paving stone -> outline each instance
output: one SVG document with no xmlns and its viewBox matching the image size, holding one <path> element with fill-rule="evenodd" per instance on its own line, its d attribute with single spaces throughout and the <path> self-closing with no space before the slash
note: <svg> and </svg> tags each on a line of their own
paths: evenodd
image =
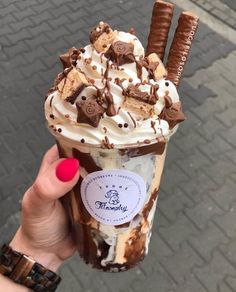
<svg viewBox="0 0 236 292">
<path fill-rule="evenodd" d="M 226 233 L 228 237 L 233 238 L 235 238 L 236 236 L 236 225 L 231 223 L 236 221 L 236 202 L 234 202 L 231 207 L 231 208 L 228 212 L 221 216 L 214 218 L 214 222 Z"/>
<path fill-rule="evenodd" d="M 169 245 L 172 249 L 176 251 L 177 250 L 179 249 L 181 243 L 189 238 L 189 236 L 198 234 L 199 232 L 193 223 L 191 223 L 187 217 L 180 213 L 178 217 L 173 224 L 164 228 L 163 227 L 159 228 L 159 233 Z"/>
<path fill-rule="evenodd" d="M 232 205 L 236 200 L 235 194 L 236 184 L 236 183 L 229 179 L 227 179 L 225 184 L 220 187 L 214 191 L 209 192 L 209 195 L 218 205 L 219 206 L 226 211 L 230 209 Z"/>
<path fill-rule="evenodd" d="M 148 275 L 147 276 L 145 280 L 141 281 L 137 280 L 132 283 L 131 287 L 132 287 L 134 291 L 143 291 L 147 290 L 151 292 L 156 292 L 157 290 L 162 291 L 173 291 L 176 285 L 172 278 L 166 272 L 163 268 L 159 267 L 158 271 L 156 271 Z"/>
<path fill-rule="evenodd" d="M 219 136 L 215 136 L 214 139 L 207 143 L 202 145 L 199 145 L 200 150 L 205 154 L 205 156 L 209 158 L 213 161 L 217 161 L 219 158 L 219 156 L 221 156 L 231 151 L 232 150 L 232 146 Z"/>
<path fill-rule="evenodd" d="M 210 178 L 220 186 L 222 186 L 225 182 L 226 178 L 232 173 L 236 173 L 236 169 L 234 164 L 228 159 L 222 157 L 217 161 L 209 166 L 206 166 L 204 171 Z"/>
<path fill-rule="evenodd" d="M 200 268 L 196 268 L 194 273 L 195 275 L 207 289 L 207 291 L 214 292 L 218 290 L 218 286 L 223 280 L 226 276 L 230 275 L 234 276 L 236 272 L 233 266 L 217 251 L 215 251 L 212 258 L 210 263 Z"/>
<path fill-rule="evenodd" d="M 225 235 L 213 222 L 209 222 L 207 227 L 199 234 L 197 236 L 193 236 L 188 239 L 189 243 L 194 250 L 207 262 L 211 259 L 212 255 L 212 252 L 218 247 L 225 246 L 223 245 L 229 243 L 229 239 L 225 237 Z"/>
<path fill-rule="evenodd" d="M 180 250 L 176 251 L 174 255 L 171 256 L 164 259 L 162 263 L 165 268 L 171 275 L 177 283 L 181 283 L 185 281 L 191 274 L 191 272 L 192 268 L 198 266 L 202 265 L 203 261 L 202 260 L 187 243 L 183 243 L 181 246 Z"/>
<path fill-rule="evenodd" d="M 205 229 L 208 222 L 210 220 L 214 217 L 218 215 L 222 215 L 224 213 L 223 212 L 214 201 L 207 196 L 205 196 L 201 202 L 197 205 L 196 205 L 192 208 L 186 208 L 185 212 L 188 217 L 198 228 Z"/>
<path fill-rule="evenodd" d="M 195 275 L 190 274 L 184 283 L 177 286 L 176 290 L 173 291 L 180 292 L 209 292 L 204 287 L 194 276 Z"/>
<path fill-rule="evenodd" d="M 169 196 L 164 196 L 160 197 L 159 202 L 162 212 L 163 212 L 170 222 L 172 222 L 176 220 L 178 214 L 185 210 L 186 207 L 191 207 L 193 204 L 192 200 L 185 195 L 180 189 L 176 188 L 175 188 L 173 193 Z"/>
</svg>

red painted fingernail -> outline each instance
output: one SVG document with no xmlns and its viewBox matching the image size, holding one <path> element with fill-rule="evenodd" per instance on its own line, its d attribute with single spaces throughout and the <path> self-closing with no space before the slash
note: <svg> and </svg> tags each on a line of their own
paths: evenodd
<svg viewBox="0 0 236 292">
<path fill-rule="evenodd" d="M 73 179 L 79 169 L 79 162 L 77 159 L 73 158 L 67 158 L 58 164 L 56 168 L 56 175 L 59 180 L 63 182 L 67 182 Z"/>
</svg>

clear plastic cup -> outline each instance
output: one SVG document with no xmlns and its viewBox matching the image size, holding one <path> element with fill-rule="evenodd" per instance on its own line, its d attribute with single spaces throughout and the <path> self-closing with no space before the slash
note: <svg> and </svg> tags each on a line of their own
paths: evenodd
<svg viewBox="0 0 236 292">
<path fill-rule="evenodd" d="M 156 207 L 159 187 L 165 159 L 167 145 L 166 141 L 153 144 L 143 145 L 123 145 L 118 149 L 102 149 L 95 146 L 69 140 L 52 131 L 51 132 L 56 139 L 60 155 L 60 157 L 74 157 L 79 159 L 80 163 L 80 178 L 76 186 L 62 198 L 62 202 L 69 216 L 73 235 L 78 247 L 78 252 L 85 262 L 93 267 L 104 271 L 115 272 L 124 271 L 133 267 L 143 260 L 147 254 Z"/>
</svg>

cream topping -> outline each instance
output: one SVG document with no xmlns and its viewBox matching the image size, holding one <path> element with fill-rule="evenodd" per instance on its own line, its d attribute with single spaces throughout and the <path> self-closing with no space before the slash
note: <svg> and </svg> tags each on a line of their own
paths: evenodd
<svg viewBox="0 0 236 292">
<path fill-rule="evenodd" d="M 89 78 L 94 80 L 94 84 L 83 89 L 76 99 L 74 104 L 62 99 L 58 90 L 50 94 L 47 98 L 45 104 L 45 113 L 49 125 L 58 131 L 59 134 L 73 141 L 83 142 L 99 146 L 106 135 L 110 143 L 114 144 L 114 147 L 121 147 L 125 144 L 142 143 L 146 141 L 156 142 L 160 138 L 168 139 L 175 131 L 177 127 L 171 130 L 167 121 L 158 118 L 165 105 L 164 97 L 167 93 L 173 102 L 179 102 L 179 97 L 175 85 L 170 81 L 163 79 L 156 81 L 152 80 L 148 80 L 148 72 L 143 66 L 142 71 L 142 81 L 138 76 L 135 62 L 119 66 L 118 68 L 101 53 L 97 52 L 91 44 L 84 48 L 85 52 L 80 55 L 81 58 L 77 60 L 76 67 L 84 73 Z M 99 123 L 98 127 L 94 127 L 88 124 L 77 122 L 77 113 L 76 102 L 81 101 L 85 98 L 93 98 L 97 95 L 95 86 L 100 89 L 104 88 L 104 74 L 109 66 L 107 77 L 110 78 L 110 91 L 113 97 L 115 110 L 117 114 L 113 116 L 107 116 L 105 112 Z M 125 98 L 122 88 L 114 82 L 116 78 L 123 79 L 122 86 L 126 89 L 131 85 L 144 82 L 143 84 L 139 86 L 139 90 L 150 94 L 153 85 L 158 85 L 157 93 L 158 97 L 156 104 L 152 106 L 153 110 L 149 118 L 143 118 L 135 112 L 126 108 L 122 108 Z M 144 56 L 144 49 L 137 37 L 129 33 L 122 32 L 118 32 L 115 41 L 119 40 L 124 42 L 128 42 L 134 44 L 134 56 L 137 61 Z M 144 84 L 147 80 L 148 84 Z"/>
</svg>

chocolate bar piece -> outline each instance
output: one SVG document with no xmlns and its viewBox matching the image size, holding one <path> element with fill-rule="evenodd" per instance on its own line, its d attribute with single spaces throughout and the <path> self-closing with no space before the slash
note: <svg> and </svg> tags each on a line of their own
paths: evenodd
<svg viewBox="0 0 236 292">
<path fill-rule="evenodd" d="M 97 127 L 101 118 L 105 111 L 105 109 L 97 103 L 97 101 L 90 98 L 90 99 L 87 100 L 83 102 L 77 102 L 76 105 L 78 111 L 77 122 L 80 123 L 85 123 L 90 125 L 94 127 Z"/>
<path fill-rule="evenodd" d="M 120 41 L 117 41 L 113 43 L 105 54 L 105 57 L 109 59 L 113 62 L 119 66 L 122 65 L 135 62 L 134 50 L 134 46 L 133 44 Z"/>
<path fill-rule="evenodd" d="M 199 19 L 196 15 L 190 12 L 183 12 L 180 17 L 178 24 L 170 50 L 167 62 L 167 68 L 168 74 L 167 78 L 171 81 L 178 87 L 189 53 L 192 43 L 198 27 L 198 23 Z"/>
<path fill-rule="evenodd" d="M 152 53 L 156 53 L 162 61 L 163 61 L 165 53 L 165 50 L 168 38 L 169 31 L 171 24 L 173 15 L 174 5 L 170 3 L 159 0 L 154 4 L 149 36 L 148 39 L 148 45 L 146 51 L 146 56 L 150 55 Z"/>
<path fill-rule="evenodd" d="M 60 59 L 62 63 L 64 69 L 68 68 L 73 65 L 75 66 L 76 65 L 76 61 L 78 58 L 80 54 L 80 51 L 74 47 L 73 47 L 69 49 L 67 53 L 60 55 Z"/>
</svg>

